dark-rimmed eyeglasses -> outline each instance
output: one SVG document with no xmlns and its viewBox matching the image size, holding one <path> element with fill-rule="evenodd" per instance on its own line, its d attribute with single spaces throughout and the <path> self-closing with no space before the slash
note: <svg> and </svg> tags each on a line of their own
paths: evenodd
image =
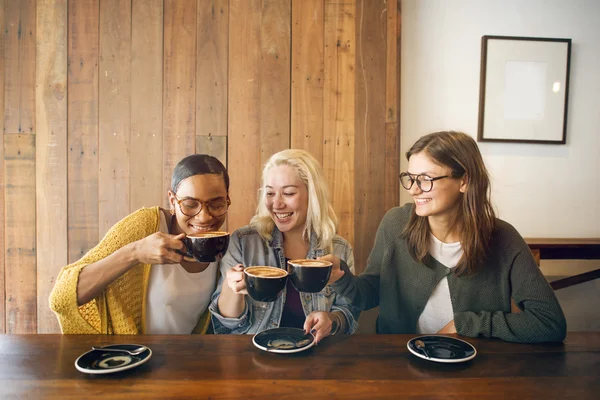
<svg viewBox="0 0 600 400">
<path fill-rule="evenodd" d="M 407 190 L 410 190 L 414 183 L 416 182 L 420 190 L 424 192 L 428 192 L 432 190 L 434 181 L 449 177 L 451 175 L 446 175 L 433 178 L 427 175 L 423 174 L 416 175 L 412 175 L 407 172 L 404 172 L 399 175 L 401 185 Z"/>
<path fill-rule="evenodd" d="M 182 213 L 189 217 L 193 217 L 199 214 L 202 210 L 204 206 L 210 215 L 215 218 L 218 218 L 226 214 L 231 203 L 229 197 L 225 198 L 222 197 L 208 201 L 203 201 L 192 198 L 186 198 L 180 199 L 175 195 L 176 202 L 177 202 Z"/>
</svg>

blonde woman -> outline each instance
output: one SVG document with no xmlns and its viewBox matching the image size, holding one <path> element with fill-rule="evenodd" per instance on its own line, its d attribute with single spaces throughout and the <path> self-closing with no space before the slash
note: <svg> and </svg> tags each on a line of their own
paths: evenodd
<svg viewBox="0 0 600 400">
<path fill-rule="evenodd" d="M 248 296 L 243 274 L 244 266 L 268 265 L 286 269 L 286 260 L 302 258 L 318 258 L 327 254 L 332 254 L 341 259 L 353 270 L 353 251 L 348 242 L 336 234 L 337 218 L 330 203 L 328 191 L 321 166 L 307 151 L 290 149 L 274 154 L 264 166 L 257 213 L 252 219 L 250 224 L 233 233 L 227 253 L 221 261 L 221 272 L 223 277 L 215 293 L 210 307 L 215 333 L 253 334 L 274 327 L 297 327 L 314 333 L 317 342 L 338 332 L 352 333 L 357 329 L 358 312 L 338 297 L 331 287 L 327 286 L 319 293 L 298 293 L 289 281 L 281 297 L 270 303 L 258 303 Z"/>
</svg>

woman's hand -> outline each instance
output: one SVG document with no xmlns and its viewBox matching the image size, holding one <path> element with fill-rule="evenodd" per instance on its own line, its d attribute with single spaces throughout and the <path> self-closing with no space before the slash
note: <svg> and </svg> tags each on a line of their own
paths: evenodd
<svg viewBox="0 0 600 400">
<path fill-rule="evenodd" d="M 331 274 L 328 283 L 328 285 L 334 283 L 342 277 L 343 277 L 344 273 L 340 266 L 340 259 L 332 254 L 329 254 L 319 258 L 321 260 L 329 261 L 333 264 Z"/>
<path fill-rule="evenodd" d="M 455 325 L 454 320 L 451 320 L 449 323 L 436 333 L 441 334 L 450 334 L 457 333 Z"/>
<path fill-rule="evenodd" d="M 186 247 L 182 240 L 186 236 L 184 233 L 177 235 L 173 235 L 160 232 L 157 232 L 132 244 L 133 249 L 137 262 L 147 264 L 174 264 L 179 263 L 183 260 L 188 261 L 195 262 L 195 259 L 190 259 L 175 251 L 186 252 Z"/>
<path fill-rule="evenodd" d="M 227 271 L 226 276 L 226 281 L 227 285 L 231 290 L 235 294 L 240 295 L 244 295 L 248 294 L 244 277 L 244 267 L 242 264 L 238 264 Z"/>
<path fill-rule="evenodd" d="M 311 331 L 315 337 L 315 344 L 317 344 L 324 338 L 331 334 L 332 326 L 332 320 L 337 317 L 330 315 L 333 313 L 321 311 L 314 311 L 309 314 L 306 318 L 304 325 L 304 330 L 307 335 Z"/>
</svg>

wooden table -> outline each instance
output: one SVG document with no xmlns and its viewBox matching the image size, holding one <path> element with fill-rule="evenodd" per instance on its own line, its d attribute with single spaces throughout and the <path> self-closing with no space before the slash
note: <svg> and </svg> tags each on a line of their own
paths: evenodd
<svg viewBox="0 0 600 400">
<path fill-rule="evenodd" d="M 568 238 L 525 238 L 526 243 L 528 244 L 539 267 L 541 259 L 552 259 L 573 260 L 575 259 L 600 260 L 600 238 L 580 238 L 576 239 Z M 600 278 L 600 267 L 585 273 L 573 275 L 568 277 L 553 281 L 550 283 L 553 289 L 557 290 Z"/>
<path fill-rule="evenodd" d="M 97 399 L 212 398 L 304 398 L 365 398 L 400 398 L 543 399 L 556 398 L 597 399 L 600 394 L 600 333 L 570 333 L 565 343 L 528 345 L 506 343 L 498 340 L 468 339 L 478 350 L 477 358 L 463 364 L 439 364 L 420 359 L 408 352 L 405 344 L 413 335 L 355 335 L 328 338 L 316 347 L 302 353 L 287 355 L 265 353 L 252 346 L 251 336 L 226 335 L 184 336 L 148 336 L 0 335 L 0 399 L 80 399 L 88 397 Z M 75 359 L 93 346 L 110 343 L 141 343 L 151 347 L 154 355 L 147 363 L 131 370 L 108 375 L 89 375 L 79 372 L 74 366 Z"/>
</svg>

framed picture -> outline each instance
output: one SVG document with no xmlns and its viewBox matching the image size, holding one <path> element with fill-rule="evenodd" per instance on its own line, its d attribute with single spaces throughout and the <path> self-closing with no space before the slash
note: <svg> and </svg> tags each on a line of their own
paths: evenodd
<svg viewBox="0 0 600 400">
<path fill-rule="evenodd" d="M 566 136 L 571 44 L 571 39 L 489 36 L 482 36 L 478 141 L 562 144 L 566 143 Z"/>
</svg>

